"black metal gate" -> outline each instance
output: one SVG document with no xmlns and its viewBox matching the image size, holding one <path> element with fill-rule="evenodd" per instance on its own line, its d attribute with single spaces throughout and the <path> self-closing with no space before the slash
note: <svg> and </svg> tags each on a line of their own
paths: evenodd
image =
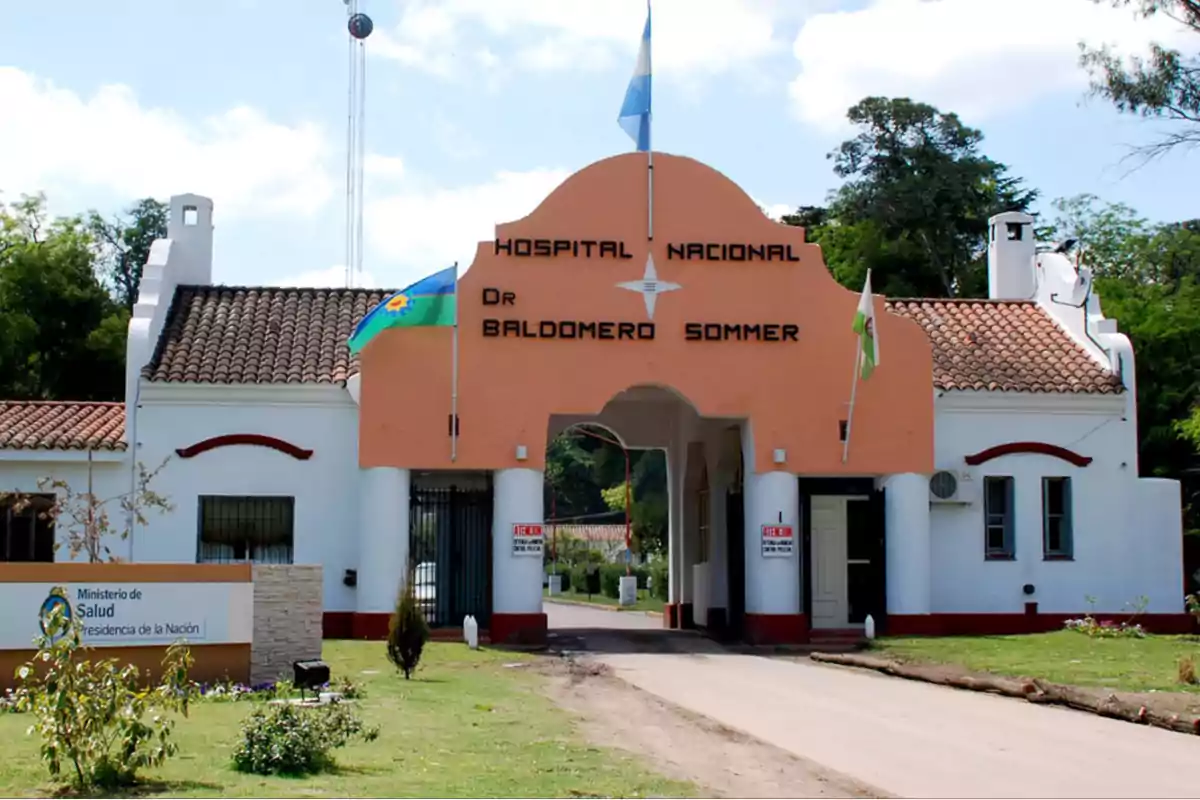
<svg viewBox="0 0 1200 800">
<path fill-rule="evenodd" d="M 465 615 L 473 615 L 482 628 L 489 624 L 492 605 L 492 525 L 493 499 L 491 489 L 475 489 L 414 487 L 411 491 L 410 510 L 410 578 L 416 597 L 432 627 L 461 625 Z"/>
</svg>

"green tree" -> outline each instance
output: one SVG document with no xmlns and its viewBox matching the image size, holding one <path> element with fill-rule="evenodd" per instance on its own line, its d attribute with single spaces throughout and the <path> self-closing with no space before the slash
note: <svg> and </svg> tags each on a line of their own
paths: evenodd
<svg viewBox="0 0 1200 800">
<path fill-rule="evenodd" d="M 822 245 L 823 254 L 836 280 L 851 288 L 860 288 L 868 268 L 872 270 L 875 290 L 893 296 L 980 296 L 986 292 L 986 249 L 989 217 L 1004 210 L 1027 211 L 1038 194 L 1008 173 L 1007 167 L 981 154 L 981 132 L 964 125 L 957 116 L 906 98 L 868 97 L 849 109 L 847 117 L 859 132 L 829 154 L 835 173 L 846 182 L 831 195 L 827 209 L 807 207 L 783 218 L 783 222 L 808 226 L 807 238 Z"/>
<path fill-rule="evenodd" d="M 129 315 L 112 300 L 97 278 L 94 268 L 93 240 L 85 224 L 78 218 L 47 219 L 44 196 L 37 194 L 0 208 L 0 396 L 15 399 L 115 400 L 123 396 L 125 331 Z"/>
<path fill-rule="evenodd" d="M 97 264 L 102 280 L 126 310 L 131 311 L 136 302 L 142 274 L 154 240 L 167 237 L 168 205 L 153 198 L 145 198 L 132 205 L 122 214 L 107 220 L 94 210 L 89 213 L 87 223 L 96 247 Z"/>
<path fill-rule="evenodd" d="M 630 513 L 632 545 L 635 551 L 644 555 L 666 553 L 669 513 L 668 490 L 665 454 L 660 450 L 642 450 L 633 454 L 635 459 L 631 465 L 632 503 Z M 602 491 L 604 500 L 610 509 L 623 512 L 625 508 L 626 484 L 623 480 Z"/>
<path fill-rule="evenodd" d="M 1097 278 L 1122 278 L 1138 283 L 1176 286 L 1185 278 L 1200 279 L 1200 221 L 1195 220 L 1168 224 L 1153 224 L 1138 215 L 1135 210 L 1122 203 L 1106 203 L 1089 194 L 1055 200 L 1052 205 L 1057 213 L 1049 232 L 1052 236 L 1077 239 L 1082 259 Z"/>
<path fill-rule="evenodd" d="M 1105 203 L 1088 194 L 1055 202 L 1054 236 L 1079 239 L 1083 261 L 1093 269 L 1106 316 L 1115 318 L 1134 346 L 1136 356 L 1138 407 L 1139 459 L 1142 474 L 1182 479 L 1184 491 L 1185 525 L 1190 529 L 1200 528 L 1200 489 L 1193 471 L 1200 461 L 1200 411 L 1196 411 L 1200 390 L 1200 326 L 1200 226 L 1193 222 L 1154 225 L 1141 218 L 1127 205 Z"/>
<path fill-rule="evenodd" d="M 1093 47 L 1081 42 L 1081 63 L 1091 76 L 1091 92 L 1108 100 L 1122 113 L 1175 122 L 1173 131 L 1151 144 L 1137 150 L 1149 159 L 1181 146 L 1190 147 L 1200 142 L 1200 60 L 1193 54 L 1185 54 L 1157 43 L 1151 45 L 1149 56 L 1127 60 L 1107 46 Z M 1092 0 L 1114 6 L 1130 8 L 1136 17 L 1165 16 L 1200 34 L 1200 0 Z"/>
</svg>

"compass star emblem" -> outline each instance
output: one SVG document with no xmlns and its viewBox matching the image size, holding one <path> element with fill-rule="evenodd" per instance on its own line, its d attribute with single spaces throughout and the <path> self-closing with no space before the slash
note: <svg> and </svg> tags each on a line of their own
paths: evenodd
<svg viewBox="0 0 1200 800">
<path fill-rule="evenodd" d="M 618 283 L 618 287 L 642 294 L 648 317 L 652 322 L 657 295 L 682 288 L 680 284 L 671 282 L 661 281 L 658 278 L 652 255 L 649 255 L 642 280 L 629 281 Z"/>
</svg>

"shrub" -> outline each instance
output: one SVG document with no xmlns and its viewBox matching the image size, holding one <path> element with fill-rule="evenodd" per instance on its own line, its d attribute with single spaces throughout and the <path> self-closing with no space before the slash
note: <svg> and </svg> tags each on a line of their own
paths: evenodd
<svg viewBox="0 0 1200 800">
<path fill-rule="evenodd" d="M 82 622 L 64 614 L 65 604 L 53 605 L 45 620 L 46 635 L 38 638 L 35 660 L 18 668 L 17 710 L 31 713 L 36 718 L 28 733 L 41 735 L 41 757 L 52 777 L 59 780 L 65 771 L 72 773 L 71 781 L 79 791 L 109 790 L 134 783 L 140 768 L 159 766 L 178 750 L 171 737 L 175 721 L 165 712 L 178 711 L 186 716 L 197 687 L 187 678 L 192 659 L 189 650 L 178 642 L 167 649 L 160 681 L 147 688 L 138 668 L 109 659 L 93 663 L 81 657 L 88 649 L 82 642 Z M 65 596 L 60 587 L 54 592 Z"/>
<path fill-rule="evenodd" d="M 328 770 L 334 763 L 330 751 L 345 746 L 352 738 L 359 737 L 371 742 L 378 737 L 378 729 L 365 729 L 360 719 L 344 704 L 336 702 L 323 706 L 304 706 L 288 703 L 256 708 L 243 723 L 240 742 L 233 755 L 234 766 L 237 771 L 266 775 L 308 775 Z"/>
<path fill-rule="evenodd" d="M 1143 596 L 1132 604 L 1132 615 L 1129 622 L 1117 623 L 1109 620 L 1099 621 L 1095 618 L 1094 611 L 1090 611 L 1082 618 L 1065 620 L 1064 629 L 1083 633 L 1092 638 L 1144 638 L 1146 633 L 1142 626 L 1131 621 L 1143 612 L 1149 600 Z M 1097 600 L 1091 596 L 1086 596 L 1085 600 L 1093 610 Z"/>
<path fill-rule="evenodd" d="M 387 649 L 388 659 L 409 679 L 417 667 L 424 647 L 430 636 L 430 630 L 422 610 L 417 602 L 410 582 L 401 592 L 396 609 L 390 621 Z"/>
<path fill-rule="evenodd" d="M 601 589 L 601 593 L 606 596 L 614 599 L 619 597 L 619 586 L 620 578 L 625 574 L 624 566 L 612 564 L 605 564 L 600 567 Z"/>
<path fill-rule="evenodd" d="M 587 593 L 587 566 L 581 563 L 571 566 L 569 574 L 569 583 L 575 593 Z"/>
<path fill-rule="evenodd" d="M 667 561 L 664 559 L 657 559 L 649 564 L 649 575 L 652 579 L 651 584 L 651 592 L 654 597 L 665 602 L 668 598 L 669 590 L 669 574 Z"/>
<path fill-rule="evenodd" d="M 1146 633 L 1140 624 L 1118 623 L 1109 620 L 1097 621 L 1093 615 L 1089 614 L 1079 619 L 1067 619 L 1064 624 L 1065 629 L 1083 633 L 1093 638 L 1144 638 Z"/>
<path fill-rule="evenodd" d="M 647 587 L 647 579 L 650 574 L 650 572 L 646 565 L 640 565 L 633 568 L 633 574 L 637 580 L 637 586 L 639 590 L 645 590 Z"/>
<path fill-rule="evenodd" d="M 1197 683 L 1196 665 L 1193 657 L 1189 656 L 1185 656 L 1179 660 L 1177 669 L 1178 675 L 1178 681 L 1186 685 L 1193 685 Z"/>
</svg>

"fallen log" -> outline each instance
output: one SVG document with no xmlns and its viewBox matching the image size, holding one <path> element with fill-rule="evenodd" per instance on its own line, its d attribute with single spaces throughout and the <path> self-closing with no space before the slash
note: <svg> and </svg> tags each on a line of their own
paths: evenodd
<svg viewBox="0 0 1200 800">
<path fill-rule="evenodd" d="M 1032 682 L 997 676 L 956 674 L 869 655 L 854 653 L 841 654 L 829 653 L 813 653 L 810 657 L 815 661 L 870 669 L 903 678 L 974 691 L 994 693 L 1017 698 L 1024 698 L 1036 690 Z"/>
<path fill-rule="evenodd" d="M 1100 697 L 1073 687 L 1035 679 L 1034 683 L 1039 691 L 1027 698 L 1032 702 L 1057 704 L 1107 717 L 1137 724 L 1143 724 L 1189 734 L 1200 734 L 1200 718 L 1179 716 L 1179 714 L 1158 712 L 1144 705 L 1123 700 L 1113 694 Z"/>
<path fill-rule="evenodd" d="M 1200 736 L 1200 718 L 1156 711 L 1144 705 L 1128 702 L 1112 694 L 1101 696 L 1073 687 L 1037 679 L 1026 680 L 986 675 L 954 674 L 932 665 L 910 664 L 890 659 L 859 653 L 812 653 L 809 658 L 819 662 L 868 669 L 902 678 L 967 690 L 995 693 L 1035 703 L 1064 706 L 1110 718 Z"/>
</svg>

